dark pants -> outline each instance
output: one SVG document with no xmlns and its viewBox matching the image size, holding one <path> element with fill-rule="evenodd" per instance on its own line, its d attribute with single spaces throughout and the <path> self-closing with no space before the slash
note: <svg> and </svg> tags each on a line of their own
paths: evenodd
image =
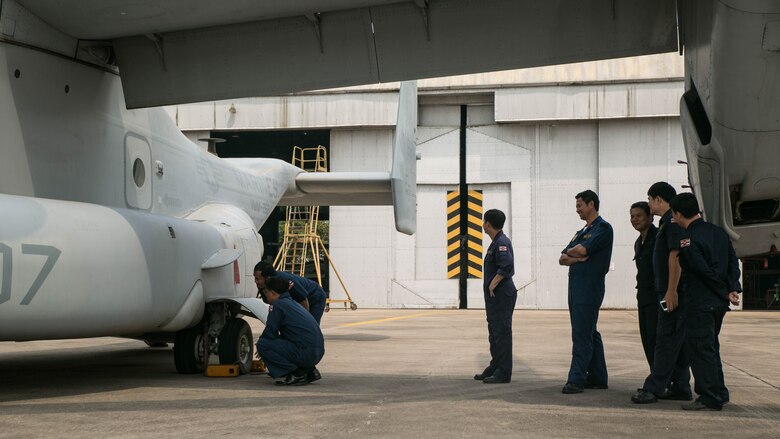
<svg viewBox="0 0 780 439">
<path fill-rule="evenodd" d="M 725 307 L 713 307 L 702 310 L 689 310 L 686 314 L 687 335 L 686 346 L 695 380 L 695 391 L 699 395 L 698 400 L 708 407 L 721 407 L 729 398 L 728 390 L 725 385 L 720 354 L 720 347 L 718 338 L 724 317 L 727 310 Z"/>
<path fill-rule="evenodd" d="M 504 291 L 494 291 L 495 297 L 486 296 L 485 299 L 491 359 L 489 366 L 482 372 L 486 376 L 494 376 L 500 379 L 511 380 L 512 372 L 512 319 L 517 297 L 516 291 L 508 294 Z"/>
<path fill-rule="evenodd" d="M 600 305 L 594 304 L 573 304 L 570 299 L 569 309 L 572 332 L 572 358 L 567 381 L 580 386 L 587 384 L 599 384 L 608 385 L 608 375 L 602 339 L 597 329 L 597 324 Z"/>
<path fill-rule="evenodd" d="M 653 369 L 654 355 L 658 322 L 658 313 L 660 308 L 658 303 L 653 302 L 649 304 L 643 305 L 638 307 L 638 315 L 640 335 L 643 347 L 644 353 L 650 367 L 651 373 Z"/>
<path fill-rule="evenodd" d="M 580 386 L 587 384 L 608 385 L 608 375 L 601 335 L 597 329 L 599 309 L 603 300 L 605 290 L 604 283 L 604 276 L 580 275 L 574 276 L 570 272 L 568 286 L 568 300 L 570 319 L 572 330 L 572 358 L 567 381 Z"/>
<path fill-rule="evenodd" d="M 686 327 L 682 312 L 679 308 L 670 313 L 661 310 L 659 305 L 656 340 L 653 365 L 650 374 L 646 379 L 642 388 L 656 395 L 662 395 L 667 387 L 678 393 L 691 394 L 689 365 L 688 357 L 684 348 L 686 333 Z"/>
<path fill-rule="evenodd" d="M 323 315 L 326 303 L 326 294 L 321 290 L 317 294 L 313 294 L 308 297 L 309 305 L 309 312 L 319 324 Z"/>
<path fill-rule="evenodd" d="M 283 338 L 270 339 L 261 337 L 257 343 L 257 351 L 259 355 L 263 360 L 268 370 L 271 377 L 275 378 L 287 375 L 300 368 L 306 371 L 313 369 L 323 356 L 314 349 L 302 349 L 292 342 Z"/>
</svg>

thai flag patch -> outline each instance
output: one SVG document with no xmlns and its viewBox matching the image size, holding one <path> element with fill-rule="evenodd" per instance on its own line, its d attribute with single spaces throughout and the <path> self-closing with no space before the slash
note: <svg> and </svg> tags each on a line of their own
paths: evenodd
<svg viewBox="0 0 780 439">
<path fill-rule="evenodd" d="M 507 246 L 499 246 L 499 249 L 497 250 L 502 251 L 507 251 Z"/>
<path fill-rule="evenodd" d="M 273 311 L 273 305 L 269 305 L 269 313 Z"/>
<path fill-rule="evenodd" d="M 692 241 L 688 238 L 684 239 L 683 238 L 680 242 L 680 247 L 683 248 L 690 246 L 691 242 Z"/>
</svg>

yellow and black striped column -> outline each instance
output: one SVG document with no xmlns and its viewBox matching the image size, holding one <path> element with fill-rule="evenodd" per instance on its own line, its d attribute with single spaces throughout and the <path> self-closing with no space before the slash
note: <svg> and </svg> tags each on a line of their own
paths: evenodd
<svg viewBox="0 0 780 439">
<path fill-rule="evenodd" d="M 467 244 L 466 253 L 462 255 L 461 248 L 460 191 L 447 191 L 447 252 L 448 258 L 447 263 L 448 279 L 458 278 L 461 271 L 461 258 L 467 257 L 468 278 L 482 278 L 482 251 L 482 215 L 483 211 L 482 204 L 482 191 L 469 190 L 468 194 L 467 225 Z"/>
</svg>

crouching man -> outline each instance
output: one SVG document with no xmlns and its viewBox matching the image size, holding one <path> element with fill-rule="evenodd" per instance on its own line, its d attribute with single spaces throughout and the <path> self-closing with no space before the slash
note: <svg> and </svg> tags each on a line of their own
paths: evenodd
<svg viewBox="0 0 780 439">
<path fill-rule="evenodd" d="M 266 326 L 257 343 L 257 354 L 263 359 L 271 377 L 275 379 L 276 385 L 304 385 L 322 378 L 316 367 L 324 355 L 324 339 L 318 324 L 308 311 L 289 296 L 289 281 L 278 277 L 271 277 L 266 284 L 265 293 L 270 305 Z"/>
</svg>

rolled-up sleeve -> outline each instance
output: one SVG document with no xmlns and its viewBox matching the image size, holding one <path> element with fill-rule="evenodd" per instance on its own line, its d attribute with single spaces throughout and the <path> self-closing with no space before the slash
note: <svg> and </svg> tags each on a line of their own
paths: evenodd
<svg viewBox="0 0 780 439">
<path fill-rule="evenodd" d="M 609 225 L 603 223 L 590 232 L 591 237 L 580 244 L 586 249 L 588 257 L 592 254 L 611 246 L 613 241 L 613 234 Z"/>
<path fill-rule="evenodd" d="M 514 260 L 510 245 L 506 242 L 501 242 L 496 247 L 496 256 L 497 274 L 505 278 L 513 277 L 514 271 Z"/>
</svg>

